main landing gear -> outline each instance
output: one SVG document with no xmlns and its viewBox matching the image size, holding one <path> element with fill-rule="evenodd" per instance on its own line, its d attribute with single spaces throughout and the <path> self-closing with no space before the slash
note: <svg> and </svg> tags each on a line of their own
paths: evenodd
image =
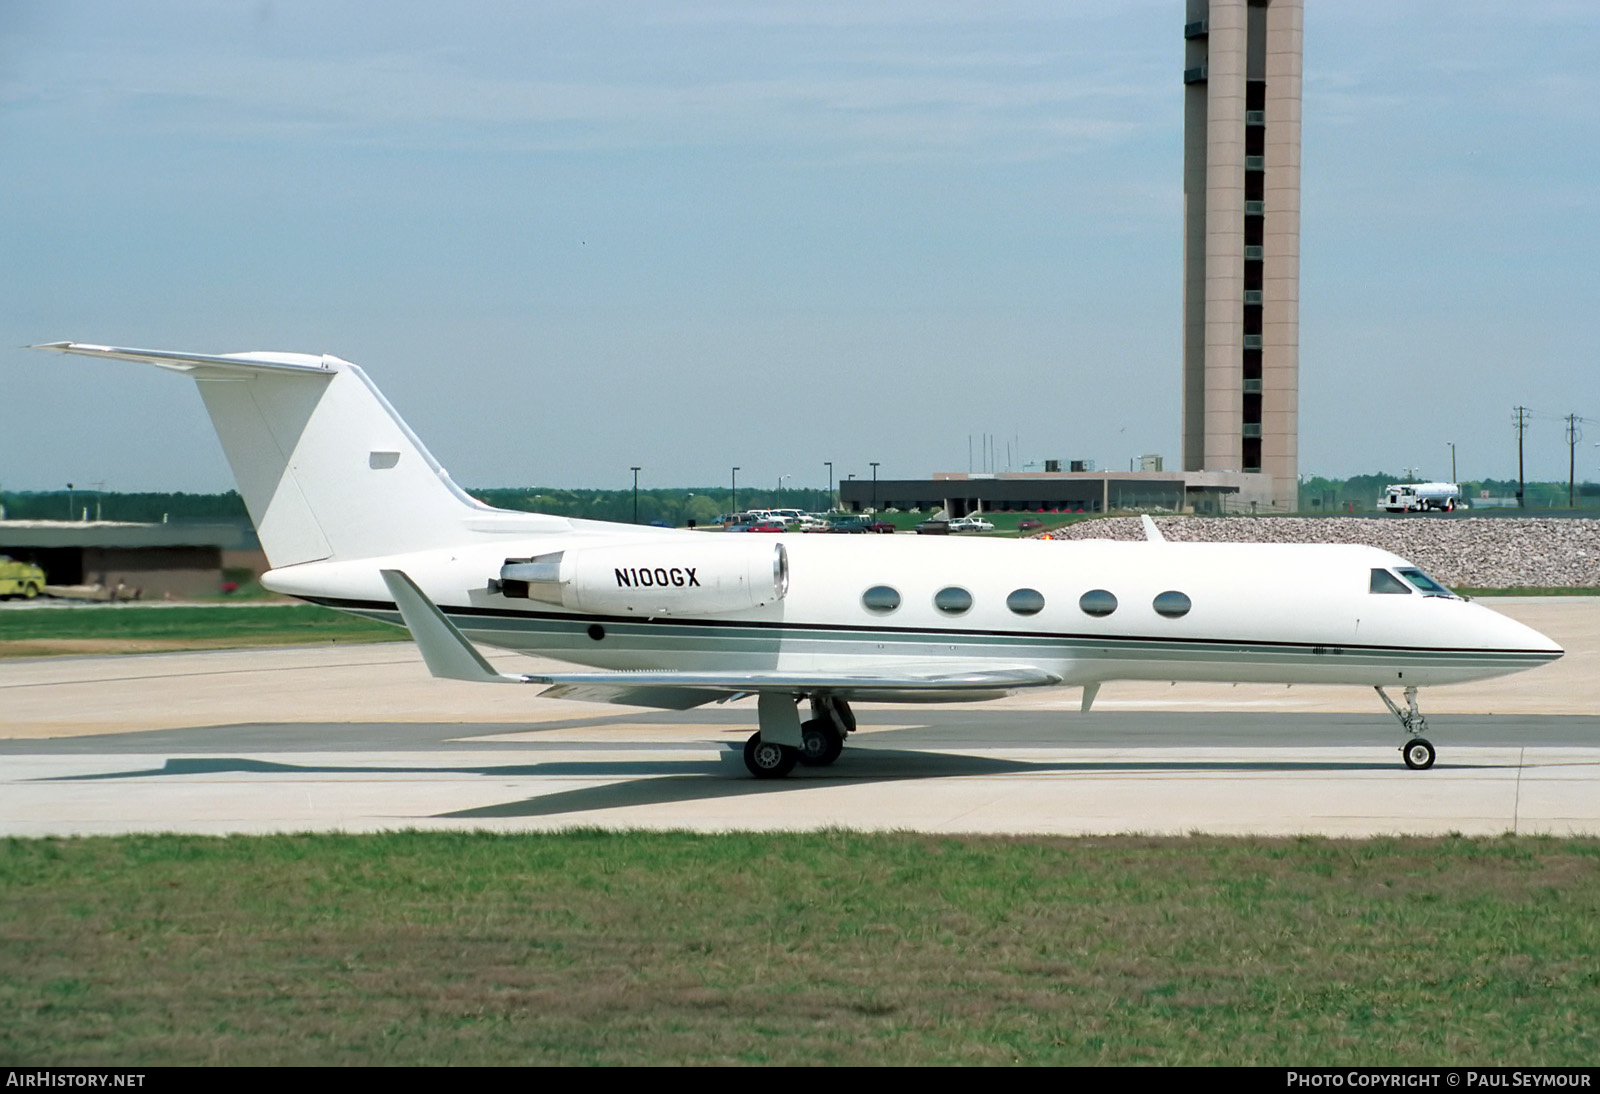
<svg viewBox="0 0 1600 1094">
<path fill-rule="evenodd" d="M 744 747 L 744 760 L 748 770 L 757 778 L 780 778 L 789 774 L 797 764 L 816 767 L 830 765 L 839 758 L 847 735 L 855 729 L 856 720 L 846 701 L 822 694 L 810 698 L 812 718 L 798 725 L 799 745 L 788 744 L 783 738 L 793 738 L 798 714 L 785 698 L 763 696 L 760 707 L 761 729 L 747 740 Z M 783 706 L 771 700 L 782 700 Z"/>
<path fill-rule="evenodd" d="M 1403 690 L 1408 709 L 1402 711 L 1387 694 L 1382 686 L 1376 686 L 1375 690 L 1408 735 L 1408 739 L 1400 748 L 1405 765 L 1412 770 L 1425 770 L 1431 768 L 1435 761 L 1435 750 L 1433 745 L 1421 735 L 1427 730 L 1426 720 L 1418 708 L 1416 687 L 1407 687 Z"/>
<path fill-rule="evenodd" d="M 799 760 L 801 750 L 772 741 L 764 741 L 759 731 L 746 740 L 743 752 L 744 761 L 751 774 L 759 779 L 781 778 L 788 775 Z"/>
</svg>

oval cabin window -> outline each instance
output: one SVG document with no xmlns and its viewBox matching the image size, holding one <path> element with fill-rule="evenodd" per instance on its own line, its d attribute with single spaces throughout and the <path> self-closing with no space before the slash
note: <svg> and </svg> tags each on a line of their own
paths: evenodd
<svg viewBox="0 0 1600 1094">
<path fill-rule="evenodd" d="M 1117 599 L 1110 591 L 1096 589 L 1085 593 L 1080 599 L 1080 608 L 1084 613 L 1094 617 L 1105 617 L 1113 613 L 1117 607 Z"/>
<path fill-rule="evenodd" d="M 862 604 L 867 610 L 878 613 L 886 613 L 894 611 L 900 606 L 901 600 L 900 594 L 894 588 L 879 585 L 868 589 L 862 596 Z"/>
<path fill-rule="evenodd" d="M 1029 616 L 1039 613 L 1045 606 L 1044 598 L 1039 592 L 1033 589 L 1024 588 L 1016 590 L 1009 595 L 1006 602 L 1008 608 L 1015 614 Z"/>
<path fill-rule="evenodd" d="M 1190 598 L 1185 594 L 1175 591 L 1168 591 L 1160 594 L 1153 600 L 1153 605 L 1156 612 L 1166 618 L 1180 618 L 1191 610 L 1192 604 Z"/>
<path fill-rule="evenodd" d="M 937 609 L 944 613 L 954 615 L 963 614 L 971 608 L 973 601 L 971 594 L 967 590 L 957 587 L 947 587 L 937 592 L 934 598 L 934 603 Z"/>
</svg>

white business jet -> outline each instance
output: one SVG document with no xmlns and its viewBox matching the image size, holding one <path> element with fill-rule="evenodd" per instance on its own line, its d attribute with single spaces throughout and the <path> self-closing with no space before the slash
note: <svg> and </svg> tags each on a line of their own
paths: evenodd
<svg viewBox="0 0 1600 1094">
<path fill-rule="evenodd" d="M 1436 759 L 1416 697 L 1418 687 L 1490 678 L 1549 663 L 1564 651 L 1540 633 L 1459 597 L 1395 554 L 1362 546 L 1181 543 L 1164 541 L 1148 517 L 1146 542 L 972 541 L 949 537 L 722 536 L 498 510 L 472 499 L 452 481 L 359 367 L 334 357 L 262 352 L 210 356 L 62 342 L 36 348 L 149 363 L 190 375 L 197 383 L 272 568 L 261 580 L 269 590 L 409 628 L 434 676 L 473 681 L 544 685 L 541 695 L 673 709 L 755 694 L 759 727 L 743 749 L 750 773 L 763 779 L 835 761 L 855 723 L 850 701 L 921 702 L 990 699 L 1026 688 L 1081 686 L 1085 712 L 1105 680 L 1172 680 L 1364 685 L 1374 687 L 1404 729 L 1403 760 L 1424 770 Z M 600 671 L 506 674 L 489 665 L 475 643 L 543 655 Z M 1403 689 L 1403 709 L 1384 688 Z"/>
</svg>

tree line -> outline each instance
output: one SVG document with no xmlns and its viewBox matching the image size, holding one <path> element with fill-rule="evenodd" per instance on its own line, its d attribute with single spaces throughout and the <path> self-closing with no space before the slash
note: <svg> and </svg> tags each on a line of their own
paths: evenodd
<svg viewBox="0 0 1600 1094">
<path fill-rule="evenodd" d="M 154 523 L 166 521 L 203 522 L 247 522 L 247 511 L 238 492 L 204 494 L 150 492 L 128 493 L 59 490 L 32 492 L 0 492 L 0 515 L 13 520 L 97 520 Z M 469 489 L 469 494 L 496 508 L 628 523 L 635 520 L 635 495 L 632 489 L 596 490 L 537 487 Z M 735 510 L 734 496 L 727 487 L 640 489 L 637 494 L 637 522 L 706 525 Z M 1372 512 L 1386 485 L 1406 481 L 1403 476 L 1378 473 L 1342 479 L 1308 476 L 1299 487 L 1301 512 Z M 825 490 L 797 488 L 782 491 L 740 488 L 737 497 L 738 510 L 791 507 L 820 513 L 830 507 Z M 1567 482 L 1527 482 L 1524 501 L 1529 509 L 1566 508 Z M 1460 483 L 1468 503 L 1477 502 L 1485 489 L 1492 498 L 1515 498 L 1516 480 L 1486 480 Z M 1575 499 L 1580 507 L 1600 510 L 1600 483 L 1582 483 Z"/>
<path fill-rule="evenodd" d="M 125 493 L 59 490 L 35 492 L 0 492 L 0 512 L 10 520 L 95 520 L 153 523 L 168 521 L 201 522 L 229 522 L 249 520 L 242 498 L 236 491 L 215 494 L 163 493 Z M 496 508 L 628 523 L 635 519 L 634 490 L 581 490 L 536 486 L 520 488 L 470 489 L 467 493 Z M 640 523 L 665 522 L 677 526 L 713 523 L 718 516 L 734 511 L 734 499 L 729 487 L 640 489 L 637 494 L 637 518 Z M 822 511 L 830 507 L 826 490 L 794 488 L 778 491 L 739 488 L 737 496 L 738 509 L 793 507 L 808 511 Z"/>
</svg>

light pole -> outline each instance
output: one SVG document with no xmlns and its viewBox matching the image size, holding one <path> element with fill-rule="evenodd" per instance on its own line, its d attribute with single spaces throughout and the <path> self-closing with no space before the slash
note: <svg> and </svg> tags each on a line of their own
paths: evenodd
<svg viewBox="0 0 1600 1094">
<path fill-rule="evenodd" d="M 630 468 L 633 473 L 633 523 L 637 525 L 638 519 L 638 477 L 641 467 L 637 466 L 633 466 Z"/>
<path fill-rule="evenodd" d="M 875 513 L 878 507 L 877 484 L 877 470 L 879 466 L 879 461 L 870 461 L 870 465 L 873 470 L 872 508 Z"/>
<path fill-rule="evenodd" d="M 779 475 L 777 483 L 777 508 L 783 508 L 782 490 L 784 481 L 788 478 L 793 477 L 792 475 Z"/>
<path fill-rule="evenodd" d="M 834 508 L 833 489 L 833 461 L 824 461 L 828 471 L 828 510 L 830 511 Z"/>
<path fill-rule="evenodd" d="M 1456 442 L 1447 442 L 1451 450 L 1451 466 L 1452 470 L 1451 477 L 1451 483 L 1457 483 L 1456 454 Z"/>
<path fill-rule="evenodd" d="M 732 466 L 731 491 L 732 496 L 730 516 L 738 513 L 737 502 L 737 473 L 741 468 L 737 466 Z"/>
<path fill-rule="evenodd" d="M 69 504 L 67 514 L 67 520 L 71 521 L 74 508 L 74 484 L 70 482 L 66 484 L 69 491 Z"/>
</svg>

